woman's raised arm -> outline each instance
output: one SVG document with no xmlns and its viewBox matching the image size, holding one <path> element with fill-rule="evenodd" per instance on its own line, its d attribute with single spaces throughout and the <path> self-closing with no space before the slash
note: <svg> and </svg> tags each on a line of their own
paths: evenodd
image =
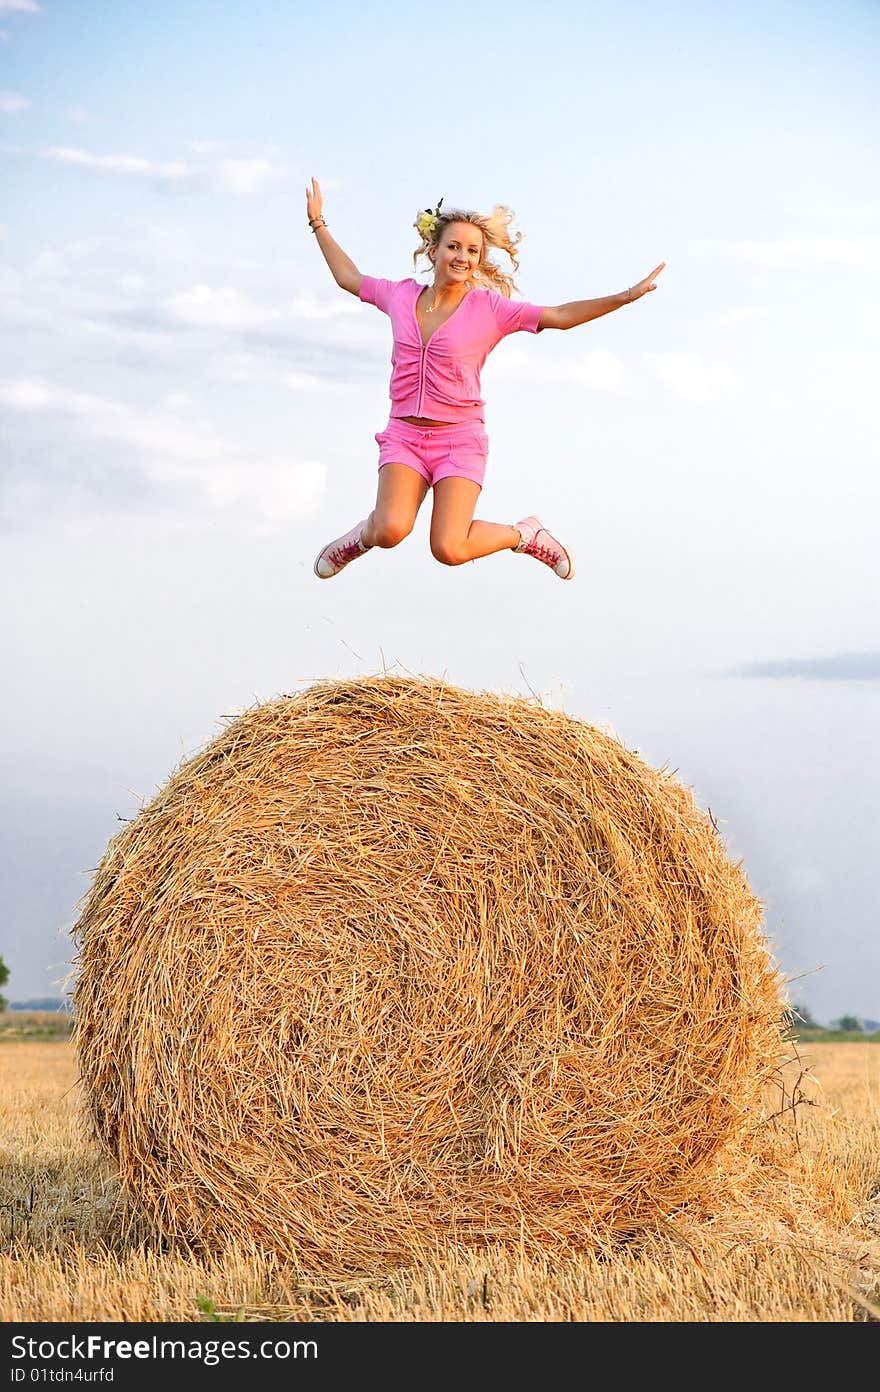
<svg viewBox="0 0 880 1392">
<path fill-rule="evenodd" d="M 308 221 L 330 270 L 337 284 L 354 295 L 358 295 L 363 277 L 356 266 L 337 244 L 330 234 L 323 216 L 323 196 L 317 181 L 313 176 L 311 186 L 306 188 L 307 209 Z"/>
<path fill-rule="evenodd" d="M 594 299 L 572 302 L 544 308 L 539 319 L 539 328 L 569 329 L 602 316 L 638 299 L 656 288 L 656 278 L 666 265 L 663 261 L 649 275 L 623 292 Z"/>
</svg>

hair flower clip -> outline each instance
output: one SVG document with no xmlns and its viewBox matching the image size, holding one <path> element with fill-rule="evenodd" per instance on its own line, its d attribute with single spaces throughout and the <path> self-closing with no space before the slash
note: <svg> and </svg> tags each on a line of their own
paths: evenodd
<svg viewBox="0 0 880 1392">
<path fill-rule="evenodd" d="M 440 198 L 435 209 L 427 209 L 422 212 L 413 225 L 425 241 L 430 241 L 433 237 L 440 219 L 443 198 Z"/>
</svg>

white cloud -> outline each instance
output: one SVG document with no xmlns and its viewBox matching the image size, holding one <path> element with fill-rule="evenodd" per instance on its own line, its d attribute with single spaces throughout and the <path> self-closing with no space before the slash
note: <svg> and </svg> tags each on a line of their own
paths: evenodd
<svg viewBox="0 0 880 1392">
<path fill-rule="evenodd" d="M 290 301 L 290 311 L 298 319 L 324 322 L 329 318 L 346 318 L 352 321 L 363 319 L 363 306 L 349 294 L 340 295 L 331 291 L 327 291 L 320 294 L 299 294 Z"/>
<path fill-rule="evenodd" d="M 250 459 L 228 464 L 203 476 L 202 481 L 204 489 L 217 511 L 232 518 L 244 517 L 248 530 L 266 532 L 280 529 L 282 525 L 314 513 L 326 488 L 326 467 L 321 461 L 309 460 L 292 463 L 287 460 L 265 460 L 256 465 Z"/>
<path fill-rule="evenodd" d="M 223 256 L 216 259 L 170 227 L 157 239 L 150 230 L 138 241 L 122 244 L 114 235 L 44 248 L 22 268 L 0 265 L 0 312 L 8 341 L 23 329 L 45 335 L 45 350 L 53 362 L 62 342 L 68 356 L 84 355 L 91 362 L 109 357 L 114 370 L 122 363 L 135 365 L 140 375 L 155 364 L 168 371 L 178 366 L 187 380 L 260 384 L 311 393 L 331 383 L 334 389 L 362 380 L 370 365 L 388 355 L 380 322 L 349 296 L 307 279 L 319 279 L 319 267 L 308 263 L 308 277 L 296 263 L 258 263 Z"/>
<path fill-rule="evenodd" d="M 168 302 L 168 309 L 172 317 L 193 326 L 231 330 L 245 330 L 278 323 L 285 317 L 280 310 L 273 306 L 260 305 L 232 287 L 214 287 L 204 284 L 199 284 L 171 298 Z"/>
<path fill-rule="evenodd" d="M 96 155 L 80 149 L 69 147 L 51 147 L 44 152 L 45 159 L 62 164 L 83 167 L 114 174 L 145 175 L 177 183 L 188 176 L 189 171 L 186 165 L 179 161 L 160 163 L 129 155 Z"/>
<path fill-rule="evenodd" d="M 199 283 L 169 298 L 164 308 L 173 320 L 195 327 L 243 332 L 256 329 L 293 328 L 297 323 L 308 321 L 311 326 L 323 326 L 329 320 L 355 321 L 359 306 L 352 301 L 345 303 L 340 300 L 301 295 L 278 302 L 277 286 L 263 291 L 264 299 L 256 299 L 230 286 L 215 286 Z M 348 321 L 343 329 L 348 333 Z"/>
<path fill-rule="evenodd" d="M 736 378 L 731 368 L 724 363 L 709 363 L 698 354 L 686 353 L 647 354 L 648 360 L 659 379 L 673 391 L 686 400 L 697 402 L 710 402 L 732 393 L 736 387 Z"/>
<path fill-rule="evenodd" d="M 122 403 L 90 394 L 73 391 L 40 378 L 0 378 L 0 402 L 24 412 L 62 416 L 89 436 L 132 446 L 141 453 L 152 455 L 157 461 L 170 460 L 176 463 L 203 459 L 218 451 L 222 454 L 228 448 L 206 428 L 200 429 L 195 423 L 182 429 L 177 422 L 164 419 L 161 413 L 139 410 Z M 157 462 L 157 469 L 161 473 L 162 464 Z"/>
<path fill-rule="evenodd" d="M 59 250 L 47 250 L 34 257 L 25 271 L 0 266 L 0 311 L 9 336 L 24 327 L 48 333 L 54 343 L 64 334 L 74 333 L 72 351 L 82 351 L 86 342 L 100 336 L 118 344 L 165 357 L 177 350 L 176 336 L 167 324 L 159 325 L 148 319 L 141 323 L 126 320 L 126 316 L 136 314 L 143 297 L 134 277 L 129 285 L 123 283 L 125 278 L 109 274 L 105 266 L 103 277 L 95 274 L 89 260 L 93 254 L 100 254 L 100 249 L 69 247 Z"/>
<path fill-rule="evenodd" d="M 37 13 L 41 11 L 40 5 L 36 3 L 36 0 L 0 0 L 0 13 Z"/>
<path fill-rule="evenodd" d="M 209 362 L 213 378 L 232 384 L 244 384 L 279 387 L 290 390 L 314 392 L 329 389 L 337 392 L 346 382 L 333 378 L 323 378 L 307 372 L 287 367 L 270 354 L 241 351 L 220 352 Z"/>
<path fill-rule="evenodd" d="M 30 105 L 29 101 L 19 93 L 6 90 L 0 92 L 0 114 L 13 114 L 27 109 Z"/>
<path fill-rule="evenodd" d="M 621 360 L 607 349 L 600 348 L 585 352 L 569 352 L 557 350 L 544 353 L 531 346 L 531 351 L 512 345 L 504 345 L 492 363 L 491 370 L 494 380 L 557 384 L 573 383 L 600 391 L 619 393 L 624 389 L 625 369 Z"/>
<path fill-rule="evenodd" d="M 55 460 L 80 454 L 76 445 L 89 444 L 90 480 L 86 489 L 85 506 L 89 514 L 102 511 L 102 480 L 115 474 L 117 499 L 128 473 L 139 512 L 142 507 L 142 481 L 146 478 L 153 501 L 172 510 L 176 527 L 199 530 L 220 520 L 246 532 L 268 532 L 314 512 L 326 487 L 326 467 L 321 461 L 268 454 L 254 458 L 250 441 L 238 446 L 195 415 L 187 397 L 172 394 L 154 408 L 138 408 L 104 397 L 75 391 L 41 378 L 0 378 L 0 405 L 37 421 L 42 429 L 56 427 L 51 449 Z M 53 501 L 68 516 L 68 500 L 59 495 L 58 466 L 52 479 L 41 480 L 38 463 L 24 475 L 7 481 L 15 511 L 32 513 L 47 511 Z M 76 477 L 75 497 L 82 504 L 83 483 Z M 102 457 L 99 447 L 102 442 L 110 447 Z M 75 465 L 67 471 L 73 479 Z"/>
<path fill-rule="evenodd" d="M 285 183 L 293 172 L 288 165 L 265 155 L 238 158 L 228 157 L 212 160 L 207 158 L 194 164 L 183 160 L 157 161 L 130 154 L 100 155 L 78 147 L 54 146 L 42 151 L 42 157 L 52 162 L 112 175 L 141 176 L 180 186 L 184 185 L 221 195 L 242 198 L 260 196 L 271 186 Z M 198 155 L 208 156 L 215 153 L 210 142 L 198 142 L 190 148 Z"/>
<path fill-rule="evenodd" d="M 271 185 L 285 182 L 290 176 L 290 170 L 284 165 L 262 156 L 248 159 L 222 159 L 214 172 L 213 183 L 217 191 L 239 197 L 249 197 L 261 194 Z"/>
<path fill-rule="evenodd" d="M 590 351 L 575 358 L 569 369 L 571 377 L 597 390 L 620 392 L 624 384 L 624 368 L 622 362 L 610 351 L 601 348 Z"/>
</svg>

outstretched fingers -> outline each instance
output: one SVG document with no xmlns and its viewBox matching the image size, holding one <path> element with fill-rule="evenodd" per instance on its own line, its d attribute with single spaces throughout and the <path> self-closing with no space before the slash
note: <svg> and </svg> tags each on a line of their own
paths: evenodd
<svg viewBox="0 0 880 1392">
<path fill-rule="evenodd" d="M 322 216 L 323 198 L 319 183 L 314 177 L 312 177 L 310 186 L 306 186 L 305 193 L 306 195 L 308 216 L 310 220 Z"/>
<path fill-rule="evenodd" d="M 656 288 L 656 279 L 667 263 L 661 262 L 651 273 L 640 282 L 638 288 L 641 293 L 646 293 Z"/>
</svg>

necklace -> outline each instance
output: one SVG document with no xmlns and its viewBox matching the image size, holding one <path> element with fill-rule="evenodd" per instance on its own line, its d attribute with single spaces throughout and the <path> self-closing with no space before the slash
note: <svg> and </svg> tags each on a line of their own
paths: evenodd
<svg viewBox="0 0 880 1392">
<path fill-rule="evenodd" d="M 432 286 L 432 302 L 430 306 L 425 305 L 424 314 L 433 313 L 437 308 L 436 292 Z"/>
</svg>

